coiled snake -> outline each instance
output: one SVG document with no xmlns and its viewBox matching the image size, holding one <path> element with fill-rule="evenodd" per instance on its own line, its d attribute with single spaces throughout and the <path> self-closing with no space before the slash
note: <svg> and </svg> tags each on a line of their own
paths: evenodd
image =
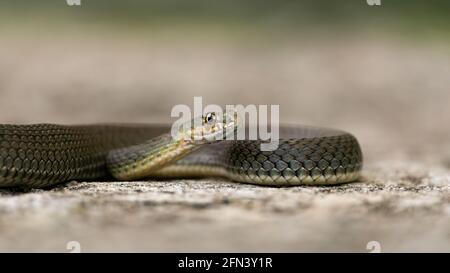
<svg viewBox="0 0 450 273">
<path fill-rule="evenodd" d="M 156 125 L 67 125 L 44 124 L 26 125 L 0 125 L 0 187 L 13 187 L 40 188 L 72 180 L 86 180 L 114 178 L 120 180 L 142 179 L 148 177 L 162 177 L 167 178 L 186 177 L 222 176 L 238 182 L 273 186 L 338 184 L 357 180 L 362 166 L 362 154 L 357 139 L 350 134 L 340 130 L 301 126 L 280 127 L 279 147 L 273 151 L 260 151 L 260 140 L 247 140 L 219 141 L 217 134 L 226 128 L 236 127 L 236 120 L 229 124 L 224 120 L 220 121 L 210 115 L 199 117 L 202 121 L 199 126 L 178 131 L 180 137 L 174 138 L 169 132 L 170 126 Z M 190 137 L 201 136 L 196 140 L 189 140 L 186 135 Z"/>
</svg>

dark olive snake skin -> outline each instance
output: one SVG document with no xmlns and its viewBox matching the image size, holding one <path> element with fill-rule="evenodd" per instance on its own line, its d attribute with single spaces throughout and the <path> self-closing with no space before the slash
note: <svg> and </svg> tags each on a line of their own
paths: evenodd
<svg viewBox="0 0 450 273">
<path fill-rule="evenodd" d="M 277 150 L 269 152 L 261 152 L 259 148 L 260 141 L 247 140 L 237 141 L 224 141 L 212 144 L 206 144 L 173 163 L 154 172 L 148 176 L 163 177 L 186 177 L 223 176 L 238 182 L 275 186 L 304 185 L 321 185 L 345 183 L 357 180 L 362 166 L 362 154 L 357 139 L 350 134 L 339 130 L 301 126 L 280 127 L 280 142 Z M 0 125 L 0 187 L 41 188 L 72 180 L 111 179 L 111 169 L 120 168 L 120 162 L 115 161 L 126 152 L 131 155 L 128 161 L 133 161 L 134 157 L 149 154 L 140 152 L 134 145 L 146 142 L 152 149 L 150 140 L 170 131 L 170 125 L 83 125 L 71 126 L 48 124 L 36 124 L 34 125 Z M 159 141 L 165 147 L 177 151 L 173 143 L 160 137 Z M 164 156 L 165 150 L 153 150 L 149 152 L 156 157 Z M 113 150 L 121 151 L 117 156 Z"/>
</svg>

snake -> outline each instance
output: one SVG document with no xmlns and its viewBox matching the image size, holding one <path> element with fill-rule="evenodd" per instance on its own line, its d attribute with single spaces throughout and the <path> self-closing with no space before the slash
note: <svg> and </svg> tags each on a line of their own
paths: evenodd
<svg viewBox="0 0 450 273">
<path fill-rule="evenodd" d="M 233 139 L 228 137 L 242 127 L 236 116 L 231 117 L 211 112 L 192 119 L 175 130 L 168 124 L 101 124 L 67 125 L 42 123 L 38 124 L 0 124 L 0 188 L 45 188 L 71 181 L 128 181 L 154 178 L 163 179 L 220 177 L 236 182 L 278 187 L 285 186 L 316 185 L 332 185 L 358 181 L 363 162 L 361 149 L 357 139 L 350 133 L 337 129 L 299 125 L 284 125 L 279 127 L 279 139 L 277 147 L 271 150 L 262 150 L 261 145 L 265 140 L 257 139 Z"/>
</svg>

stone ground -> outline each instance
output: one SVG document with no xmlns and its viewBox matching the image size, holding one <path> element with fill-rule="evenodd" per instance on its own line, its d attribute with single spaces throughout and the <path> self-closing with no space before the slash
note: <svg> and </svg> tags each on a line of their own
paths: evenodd
<svg viewBox="0 0 450 273">
<path fill-rule="evenodd" d="M 0 189 L 0 251 L 48 251 L 65 252 L 68 241 L 79 241 L 82 251 L 276 251 L 300 252 L 307 251 L 345 251 L 368 252 L 366 246 L 371 241 L 379 241 L 382 251 L 450 251 L 450 130 L 448 126 L 450 94 L 450 56 L 448 48 L 438 43 L 408 43 L 381 38 L 342 37 L 325 40 L 315 37 L 276 44 L 212 41 L 203 37 L 175 43 L 168 39 L 153 40 L 134 37 L 113 37 L 86 34 L 83 38 L 63 35 L 56 40 L 50 35 L 19 35 L 15 33 L 3 33 L 6 38 L 0 45 L 0 110 L 2 123 L 56 122 L 61 123 L 77 123 L 115 121 L 170 121 L 168 113 L 173 105 L 180 103 L 192 105 L 193 95 L 202 95 L 206 103 L 280 104 L 282 121 L 335 127 L 348 130 L 360 139 L 365 158 L 364 177 L 357 183 L 338 186 L 273 188 L 232 183 L 221 179 L 113 182 L 70 182 L 52 189 L 22 192 Z"/>
</svg>

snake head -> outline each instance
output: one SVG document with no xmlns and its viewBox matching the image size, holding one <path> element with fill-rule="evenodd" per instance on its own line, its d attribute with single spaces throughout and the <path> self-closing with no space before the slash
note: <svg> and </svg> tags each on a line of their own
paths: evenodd
<svg viewBox="0 0 450 273">
<path fill-rule="evenodd" d="M 241 120 L 236 112 L 230 113 L 210 112 L 195 118 L 182 125 L 179 130 L 177 138 L 192 142 L 195 144 L 200 144 L 211 143 L 227 139 L 232 139 L 240 124 Z"/>
</svg>

